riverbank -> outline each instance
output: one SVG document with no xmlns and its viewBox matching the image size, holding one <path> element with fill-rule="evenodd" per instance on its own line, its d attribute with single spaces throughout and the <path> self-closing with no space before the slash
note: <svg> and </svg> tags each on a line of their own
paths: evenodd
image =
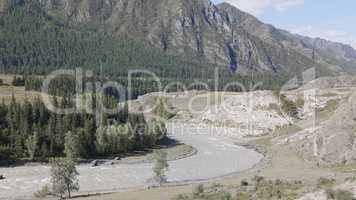
<svg viewBox="0 0 356 200">
<path fill-rule="evenodd" d="M 235 145 L 233 140 L 223 137 L 211 135 L 202 135 L 195 129 L 186 124 L 175 124 L 174 129 L 170 133 L 170 137 L 186 145 L 194 147 L 197 151 L 194 153 L 187 153 L 181 158 L 169 161 L 169 169 L 167 173 L 167 179 L 171 184 L 180 183 L 190 183 L 215 179 L 220 179 L 229 175 L 244 171 L 253 167 L 263 159 L 263 155 L 253 150 Z M 74 195 L 81 195 L 130 191 L 140 190 L 149 187 L 147 180 L 153 178 L 152 163 L 144 162 L 137 163 L 110 165 L 101 165 L 97 167 L 92 167 L 88 164 L 78 166 L 80 191 Z M 0 199 L 12 200 L 13 199 L 26 199 L 31 198 L 32 194 L 40 189 L 49 182 L 49 166 L 21 166 L 23 167 L 5 168 L 1 168 L 1 173 L 5 174 L 7 178 L 4 182 L 0 182 Z M 188 134 L 178 134 L 182 131 Z"/>
</svg>

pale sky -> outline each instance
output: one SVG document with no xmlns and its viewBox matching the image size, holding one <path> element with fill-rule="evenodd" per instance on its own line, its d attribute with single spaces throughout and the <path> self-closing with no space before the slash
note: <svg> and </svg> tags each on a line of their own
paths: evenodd
<svg viewBox="0 0 356 200">
<path fill-rule="evenodd" d="M 214 3 L 227 2 L 237 7 L 242 10 L 254 15 L 264 22 L 269 23 L 279 28 L 287 30 L 291 32 L 313 37 L 319 37 L 338 42 L 349 44 L 356 48 L 356 0 L 213 0 Z"/>
</svg>

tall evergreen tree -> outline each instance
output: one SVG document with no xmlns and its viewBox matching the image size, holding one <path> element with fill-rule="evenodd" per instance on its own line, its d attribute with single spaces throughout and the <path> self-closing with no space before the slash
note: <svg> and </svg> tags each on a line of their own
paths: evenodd
<svg viewBox="0 0 356 200">
<path fill-rule="evenodd" d="M 96 137 L 95 139 L 96 130 L 95 121 L 91 118 L 89 117 L 85 119 L 84 126 L 84 134 L 85 132 L 84 141 L 84 147 L 88 153 L 89 156 L 94 156 L 96 153 L 96 148 L 95 143 Z"/>
<path fill-rule="evenodd" d="M 65 140 L 65 152 L 66 158 L 75 162 L 76 162 L 79 157 L 80 150 L 79 147 L 79 141 L 77 135 L 76 135 L 72 132 L 70 131 L 66 133 Z"/>
<path fill-rule="evenodd" d="M 28 137 L 25 144 L 26 146 L 29 157 L 30 160 L 34 160 L 36 152 L 38 148 L 38 140 L 39 142 L 38 134 L 36 131 L 33 135 Z"/>
</svg>

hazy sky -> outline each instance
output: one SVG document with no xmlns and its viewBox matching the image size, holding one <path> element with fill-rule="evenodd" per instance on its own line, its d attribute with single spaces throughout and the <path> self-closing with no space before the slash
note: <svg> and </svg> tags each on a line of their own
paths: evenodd
<svg viewBox="0 0 356 200">
<path fill-rule="evenodd" d="M 254 15 L 264 22 L 272 24 L 279 28 L 285 29 L 295 33 L 297 33 L 314 37 L 319 37 L 335 41 L 349 44 L 356 48 L 356 0 L 213 0 L 213 2 L 218 3 L 225 1 L 249 13 Z"/>
</svg>

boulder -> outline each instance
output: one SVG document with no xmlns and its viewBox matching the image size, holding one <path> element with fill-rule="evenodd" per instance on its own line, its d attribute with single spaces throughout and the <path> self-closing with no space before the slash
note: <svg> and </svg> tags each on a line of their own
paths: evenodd
<svg viewBox="0 0 356 200">
<path fill-rule="evenodd" d="M 98 160 L 94 160 L 90 163 L 91 167 L 97 167 L 99 164 Z"/>
</svg>

